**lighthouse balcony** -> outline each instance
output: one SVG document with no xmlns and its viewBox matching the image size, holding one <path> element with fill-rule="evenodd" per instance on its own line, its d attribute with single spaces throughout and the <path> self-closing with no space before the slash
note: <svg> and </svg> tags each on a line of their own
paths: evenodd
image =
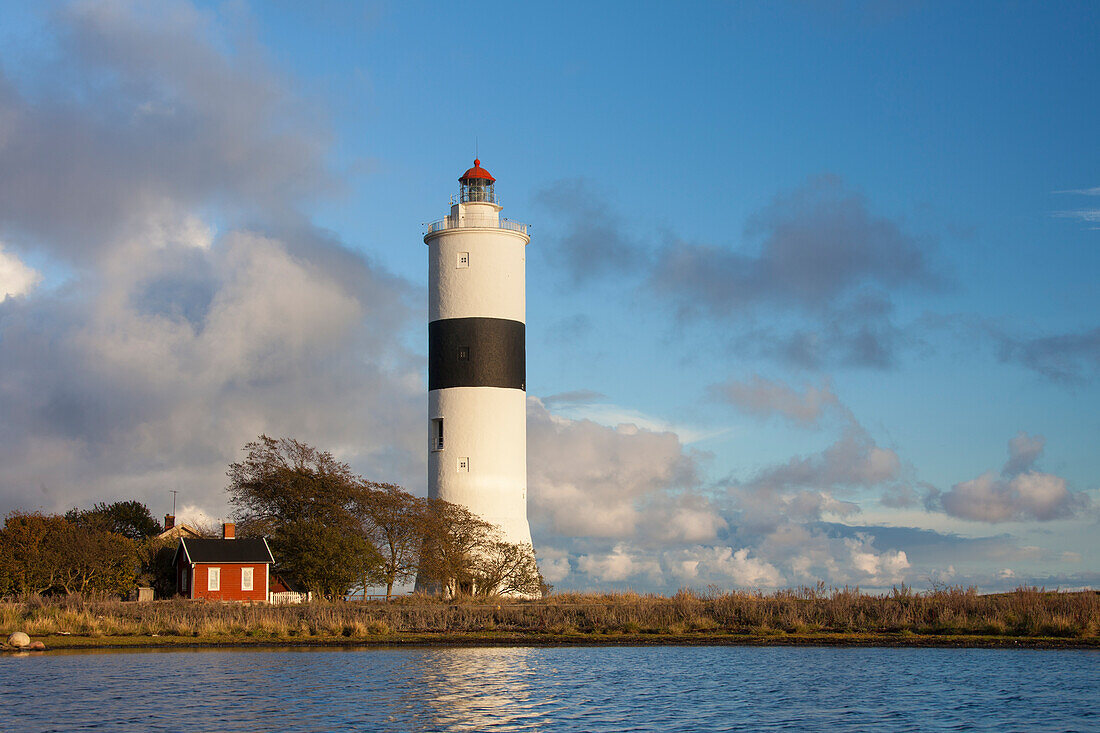
<svg viewBox="0 0 1100 733">
<path fill-rule="evenodd" d="M 427 225 L 425 236 L 445 230 L 461 228 L 498 228 L 521 233 L 526 235 L 528 231 L 528 225 L 505 218 L 492 219 L 452 216 L 448 216 Z"/>
</svg>

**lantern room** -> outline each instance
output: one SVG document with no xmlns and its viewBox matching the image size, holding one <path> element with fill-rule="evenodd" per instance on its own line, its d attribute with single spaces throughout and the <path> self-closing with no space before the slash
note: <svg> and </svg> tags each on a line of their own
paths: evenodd
<svg viewBox="0 0 1100 733">
<path fill-rule="evenodd" d="M 474 166 L 466 171 L 460 178 L 460 203 L 484 202 L 497 204 L 494 187 L 496 182 L 491 174 L 480 166 L 480 159 L 475 159 Z"/>
</svg>

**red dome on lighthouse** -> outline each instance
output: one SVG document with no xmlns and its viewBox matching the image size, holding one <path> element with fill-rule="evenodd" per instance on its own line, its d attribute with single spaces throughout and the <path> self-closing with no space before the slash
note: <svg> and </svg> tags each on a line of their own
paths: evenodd
<svg viewBox="0 0 1100 733">
<path fill-rule="evenodd" d="M 474 179 L 487 180 L 491 182 L 495 182 L 494 177 L 486 170 L 480 167 L 480 159 L 475 159 L 473 167 L 469 169 L 461 176 L 459 180 L 462 181 L 469 179 Z"/>
</svg>

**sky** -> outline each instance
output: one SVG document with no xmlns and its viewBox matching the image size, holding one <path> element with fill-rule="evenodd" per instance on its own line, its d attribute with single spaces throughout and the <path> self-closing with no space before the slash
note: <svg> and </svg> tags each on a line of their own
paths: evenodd
<svg viewBox="0 0 1100 733">
<path fill-rule="evenodd" d="M 368 478 L 426 493 L 427 254 L 422 225 L 445 215 L 459 176 L 477 156 L 496 178 L 505 216 L 529 224 L 527 340 L 529 514 L 541 571 L 559 589 L 781 588 L 802 585 L 929 588 L 1100 587 L 1100 147 L 1097 143 L 1100 10 L 1094 3 L 793 2 L 789 3 L 211 3 L 171 2 L 0 3 L 0 512 L 55 510 L 135 497 L 163 515 L 177 490 L 181 517 L 228 519 L 225 469 L 258 434 L 293 437 L 329 451 Z"/>
</svg>

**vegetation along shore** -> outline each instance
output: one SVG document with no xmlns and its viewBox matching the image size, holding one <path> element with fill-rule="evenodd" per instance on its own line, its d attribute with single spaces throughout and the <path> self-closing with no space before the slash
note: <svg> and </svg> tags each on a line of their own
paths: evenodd
<svg viewBox="0 0 1100 733">
<path fill-rule="evenodd" d="M 871 595 L 848 589 L 826 589 L 820 586 L 772 593 L 681 591 L 670 597 L 630 593 L 598 594 L 564 593 L 533 601 L 481 597 L 444 600 L 437 597 L 401 596 L 389 601 L 326 601 L 287 606 L 202 603 L 174 600 L 141 603 L 101 600 L 75 595 L 51 598 L 34 596 L 0 602 L 0 629 L 5 635 L 22 630 L 51 649 L 130 647 L 410 644 L 825 644 L 924 646 L 1027 646 L 1057 648 L 1100 648 L 1100 594 L 1093 591 L 1061 592 L 1024 587 L 1005 594 L 984 595 L 958 588 L 917 593 L 904 586 L 884 595 Z"/>
</svg>

